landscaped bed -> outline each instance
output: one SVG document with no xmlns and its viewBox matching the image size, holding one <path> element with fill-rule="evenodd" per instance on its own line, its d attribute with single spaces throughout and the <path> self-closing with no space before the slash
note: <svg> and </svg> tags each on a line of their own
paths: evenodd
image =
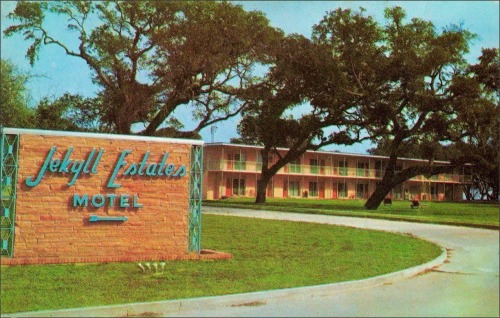
<svg viewBox="0 0 500 318">
<path fill-rule="evenodd" d="M 228 294 L 330 283 L 361 279 L 396 271 L 424 263 L 439 256 L 442 250 L 434 244 L 407 236 L 384 232 L 318 224 L 264 220 L 212 215 L 205 215 L 203 219 L 202 238 L 202 247 L 232 253 L 232 260 L 206 261 L 185 261 L 167 262 L 164 269 L 142 271 L 136 263 L 5 266 L 1 267 L 1 305 L 2 313 L 94 306 Z"/>
</svg>

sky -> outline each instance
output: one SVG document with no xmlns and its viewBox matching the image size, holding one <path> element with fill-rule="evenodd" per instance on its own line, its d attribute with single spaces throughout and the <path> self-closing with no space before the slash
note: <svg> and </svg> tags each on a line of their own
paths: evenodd
<svg viewBox="0 0 500 318">
<path fill-rule="evenodd" d="M 460 24 L 478 36 L 473 42 L 467 57 L 470 63 L 476 63 L 483 47 L 499 47 L 500 36 L 499 31 L 499 1 L 232 1 L 241 5 L 247 10 L 258 10 L 264 12 L 271 25 L 281 29 L 287 34 L 298 33 L 310 38 L 313 25 L 317 24 L 327 12 L 339 7 L 355 9 L 366 8 L 365 14 L 373 16 L 376 20 L 383 23 L 384 8 L 399 5 L 407 12 L 407 18 L 416 17 L 431 21 L 438 31 L 449 24 Z M 31 104 L 35 105 L 45 96 L 56 98 L 67 92 L 91 97 L 95 95 L 99 88 L 91 83 L 91 73 L 85 62 L 78 58 L 67 56 L 60 48 L 53 46 L 42 47 L 38 60 L 32 68 L 25 56 L 29 44 L 21 36 L 4 37 L 3 31 L 14 22 L 5 17 L 16 5 L 16 1 L 1 1 L 1 28 L 0 55 L 2 59 L 9 59 L 23 71 L 33 75 L 27 85 Z M 238 136 L 236 130 L 239 117 L 218 124 L 213 137 L 209 126 L 200 132 L 205 142 L 229 142 L 230 138 Z M 367 149 L 375 147 L 368 142 L 347 147 L 333 146 L 324 149 L 355 153 L 366 153 Z M 187 109 L 180 108 L 175 115 L 182 120 L 190 115 Z M 67 31 L 57 25 L 58 20 L 51 21 L 55 31 L 65 36 Z M 185 128 L 191 128 L 188 123 Z"/>
</svg>

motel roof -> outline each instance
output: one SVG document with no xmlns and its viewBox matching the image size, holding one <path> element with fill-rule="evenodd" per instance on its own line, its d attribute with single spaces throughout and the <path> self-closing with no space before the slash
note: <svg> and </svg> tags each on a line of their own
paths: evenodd
<svg viewBox="0 0 500 318">
<path fill-rule="evenodd" d="M 347 153 L 335 151 L 329 151 L 321 150 L 315 151 L 311 150 L 307 150 L 306 153 L 313 153 L 331 155 L 342 155 L 348 157 L 359 157 L 379 159 L 387 159 L 390 157 L 386 156 L 374 155 L 365 154 Z M 249 145 L 241 144 L 236 144 L 220 142 L 213 143 L 205 143 L 204 146 L 206 147 L 215 146 L 234 147 L 247 148 L 260 149 L 264 146 Z M 421 162 L 426 162 L 429 160 L 412 158 L 399 157 L 398 160 L 412 161 Z M 435 160 L 434 163 L 447 164 L 451 163 L 448 161 L 443 161 Z M 285 151 L 289 150 L 289 148 L 277 147 L 278 150 Z"/>
</svg>

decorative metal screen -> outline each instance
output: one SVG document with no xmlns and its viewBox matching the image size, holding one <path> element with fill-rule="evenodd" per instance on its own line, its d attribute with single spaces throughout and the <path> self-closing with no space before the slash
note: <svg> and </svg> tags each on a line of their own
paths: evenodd
<svg viewBox="0 0 500 318">
<path fill-rule="evenodd" d="M 0 181 L 1 185 L 0 202 L 1 246 L 0 244 L 1 255 L 4 256 L 13 257 L 14 250 L 15 216 L 17 180 L 18 162 L 19 135 L 6 135 L 0 126 Z"/>
<path fill-rule="evenodd" d="M 195 252 L 199 253 L 201 250 L 201 243 L 200 239 L 201 235 L 201 220 L 202 186 L 202 175 L 203 153 L 203 146 L 199 145 L 192 145 L 191 149 L 190 168 L 189 197 L 189 211 L 188 219 L 189 223 L 188 246 L 189 252 Z"/>
</svg>

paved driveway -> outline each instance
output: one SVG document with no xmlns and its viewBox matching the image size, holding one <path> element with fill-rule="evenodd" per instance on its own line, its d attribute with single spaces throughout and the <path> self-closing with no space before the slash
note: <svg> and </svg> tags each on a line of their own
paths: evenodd
<svg viewBox="0 0 500 318">
<path fill-rule="evenodd" d="M 228 306 L 206 311 L 182 311 L 179 315 L 232 316 L 441 316 L 494 316 L 499 317 L 499 231 L 408 222 L 398 222 L 372 219 L 286 213 L 250 210 L 226 209 L 204 207 L 204 213 L 223 214 L 271 219 L 310 222 L 350 226 L 360 228 L 409 233 L 436 243 L 448 250 L 448 257 L 445 263 L 430 272 L 403 280 L 397 280 L 380 285 L 356 290 L 344 290 L 322 296 L 318 295 L 311 297 L 307 292 L 280 299 L 253 301 L 255 306 Z M 248 299 L 247 304 L 252 304 L 252 299 Z"/>
<path fill-rule="evenodd" d="M 340 316 L 385 317 L 389 316 L 458 317 L 468 316 L 479 317 L 491 316 L 499 318 L 499 231 L 459 227 L 370 219 L 235 209 L 226 209 L 211 207 L 203 207 L 203 213 L 330 224 L 343 225 L 352 227 L 409 233 L 436 243 L 447 250 L 446 256 L 436 262 L 441 265 L 432 270 L 416 275 L 421 269 L 412 269 L 361 281 L 233 295 L 168 301 L 52 311 L 37 312 L 36 316 L 68 317 L 125 316 L 206 316 L 210 317 L 237 316 L 267 317 L 276 316 L 315 316 Z M 31 317 L 34 313 L 20 313 L 11 316 L 24 316 Z M 433 264 L 427 264 L 428 269 Z"/>
</svg>

